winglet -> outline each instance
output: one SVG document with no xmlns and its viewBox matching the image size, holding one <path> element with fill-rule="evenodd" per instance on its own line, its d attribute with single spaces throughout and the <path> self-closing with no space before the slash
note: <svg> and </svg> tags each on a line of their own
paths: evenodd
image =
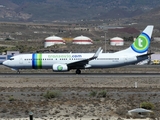
<svg viewBox="0 0 160 120">
<path fill-rule="evenodd" d="M 100 46 L 99 48 L 95 54 L 94 53 L 93 57 L 90 58 L 90 60 L 95 59 L 98 57 L 102 50 Z"/>
</svg>

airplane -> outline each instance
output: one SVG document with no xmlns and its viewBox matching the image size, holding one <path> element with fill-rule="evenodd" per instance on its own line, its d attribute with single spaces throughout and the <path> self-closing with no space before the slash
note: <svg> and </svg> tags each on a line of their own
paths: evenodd
<svg viewBox="0 0 160 120">
<path fill-rule="evenodd" d="M 124 66 L 128 65 L 135 64 L 146 59 L 148 59 L 148 55 L 152 54 L 153 53 L 148 53 L 148 51 L 150 44 L 152 34 L 154 26 L 152 25 L 148 25 L 132 44 L 131 46 L 126 49 L 117 52 L 111 53 L 102 53 L 102 51 L 101 47 L 94 53 L 40 53 L 26 54 L 22 54 L 16 55 L 10 58 L 10 59 L 3 62 L 3 65 L 11 68 L 19 73 L 20 73 L 19 70 L 22 69 L 51 69 L 56 72 L 62 72 L 69 71 L 73 69 L 77 70 L 76 71 L 76 74 L 81 74 L 81 69 L 90 69 L 107 68 L 111 68 Z"/>
</svg>

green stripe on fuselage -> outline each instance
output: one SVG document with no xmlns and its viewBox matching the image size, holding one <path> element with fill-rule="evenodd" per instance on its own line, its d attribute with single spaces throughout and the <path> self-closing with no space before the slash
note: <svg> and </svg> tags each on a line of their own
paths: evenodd
<svg viewBox="0 0 160 120">
<path fill-rule="evenodd" d="M 37 68 L 40 69 L 42 68 L 42 54 L 37 54 Z"/>
</svg>

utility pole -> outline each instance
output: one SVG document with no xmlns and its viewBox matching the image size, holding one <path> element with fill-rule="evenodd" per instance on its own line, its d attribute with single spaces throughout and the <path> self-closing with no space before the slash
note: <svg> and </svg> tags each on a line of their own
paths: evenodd
<svg viewBox="0 0 160 120">
<path fill-rule="evenodd" d="M 106 52 L 106 30 L 105 32 L 105 54 Z"/>
</svg>

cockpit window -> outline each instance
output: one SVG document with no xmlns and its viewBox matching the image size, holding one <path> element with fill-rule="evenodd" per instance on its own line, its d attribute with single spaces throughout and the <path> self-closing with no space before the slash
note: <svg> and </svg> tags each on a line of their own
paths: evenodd
<svg viewBox="0 0 160 120">
<path fill-rule="evenodd" d="M 10 58 L 10 60 L 14 60 L 14 58 Z"/>
</svg>

